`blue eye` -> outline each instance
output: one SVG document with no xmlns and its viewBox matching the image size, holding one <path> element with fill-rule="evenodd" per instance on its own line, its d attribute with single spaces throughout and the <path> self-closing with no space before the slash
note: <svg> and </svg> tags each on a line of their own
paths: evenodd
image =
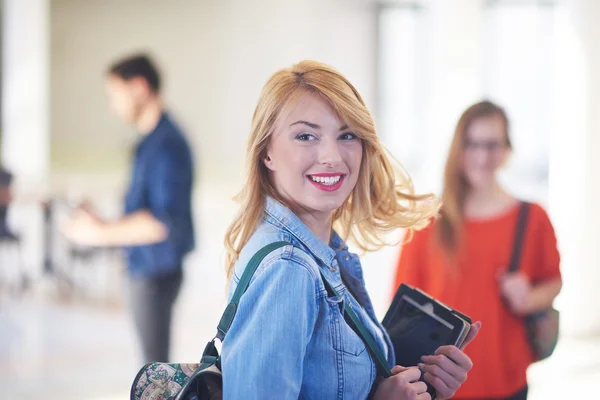
<svg viewBox="0 0 600 400">
<path fill-rule="evenodd" d="M 358 138 L 357 135 L 351 132 L 347 132 L 342 134 L 339 136 L 339 139 L 343 140 L 347 140 L 352 141 L 350 140 L 355 140 Z"/>
<path fill-rule="evenodd" d="M 305 141 L 309 141 L 316 140 L 316 136 L 310 133 L 302 133 L 296 136 L 297 141 L 298 140 Z"/>
</svg>

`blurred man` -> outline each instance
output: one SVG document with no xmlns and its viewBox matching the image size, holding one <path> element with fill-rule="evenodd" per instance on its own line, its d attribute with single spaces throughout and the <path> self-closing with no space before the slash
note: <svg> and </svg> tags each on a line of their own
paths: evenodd
<svg viewBox="0 0 600 400">
<path fill-rule="evenodd" d="M 192 221 L 191 202 L 193 178 L 193 162 L 189 146 L 180 130 L 164 110 L 160 95 L 160 76 L 147 56 L 137 55 L 118 61 L 109 69 L 106 82 L 110 104 L 116 115 L 134 126 L 141 135 L 135 148 L 133 167 L 129 189 L 125 198 L 125 215 L 117 221 L 104 221 L 92 212 L 82 209 L 77 211 L 64 229 L 65 235 L 71 240 L 81 244 L 93 246 L 122 246 L 126 248 L 130 283 L 129 298 L 145 361 L 168 362 L 171 318 L 173 305 L 182 283 L 182 264 L 184 256 L 194 248 L 194 233 Z"/>
</svg>

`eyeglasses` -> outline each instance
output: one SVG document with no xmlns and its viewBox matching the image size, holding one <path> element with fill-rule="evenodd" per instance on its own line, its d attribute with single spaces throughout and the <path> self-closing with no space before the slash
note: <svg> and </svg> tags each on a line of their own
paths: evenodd
<svg viewBox="0 0 600 400">
<path fill-rule="evenodd" d="M 495 153 L 508 147 L 508 143 L 505 141 L 496 141 L 492 140 L 488 141 L 478 141 L 467 139 L 464 143 L 464 149 L 468 151 L 484 150 L 488 152 Z"/>
</svg>

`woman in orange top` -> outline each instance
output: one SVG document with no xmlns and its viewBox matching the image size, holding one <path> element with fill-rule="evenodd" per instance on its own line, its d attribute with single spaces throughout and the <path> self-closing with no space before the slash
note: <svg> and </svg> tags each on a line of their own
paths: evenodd
<svg viewBox="0 0 600 400">
<path fill-rule="evenodd" d="M 511 152 L 507 116 L 501 108 L 487 101 L 473 105 L 464 112 L 457 125 L 446 166 L 440 218 L 426 229 L 416 232 L 412 240 L 404 245 L 398 263 L 394 289 L 403 283 L 418 287 L 450 306 L 484 323 L 479 338 L 466 351 L 474 365 L 466 382 L 458 392 L 455 398 L 472 399 L 527 399 L 526 370 L 533 360 L 524 328 L 522 316 L 549 308 L 561 289 L 558 252 L 554 230 L 546 213 L 539 205 L 533 204 L 530 208 L 518 272 L 508 274 L 507 270 L 512 250 L 520 201 L 505 191 L 498 182 L 496 174 Z"/>
</svg>

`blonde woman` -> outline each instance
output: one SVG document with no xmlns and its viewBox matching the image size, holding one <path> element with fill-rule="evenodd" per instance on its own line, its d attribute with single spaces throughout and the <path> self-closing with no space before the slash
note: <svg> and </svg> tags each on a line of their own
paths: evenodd
<svg viewBox="0 0 600 400">
<path fill-rule="evenodd" d="M 430 399 L 418 368 L 414 366 L 394 366 L 394 355 L 388 335 L 377 320 L 366 290 L 359 258 L 347 250 L 346 240 L 351 239 L 361 251 L 383 247 L 382 234 L 395 229 L 421 226 L 438 211 L 437 202 L 430 196 L 415 196 L 408 176 L 399 169 L 394 169 L 377 137 L 372 117 L 356 89 L 337 71 L 326 65 L 311 61 L 304 61 L 292 67 L 275 72 L 264 87 L 254 114 L 247 153 L 248 167 L 247 182 L 240 195 L 241 211 L 228 230 L 225 241 L 228 251 L 228 270 L 230 298 L 250 258 L 266 244 L 287 240 L 291 245 L 272 252 L 260 265 L 239 305 L 235 319 L 223 343 L 222 358 L 225 399 L 366 399 Z M 444 347 L 426 362 L 424 378 L 435 387 L 439 398 L 450 398 L 464 381 L 472 365 L 468 357 L 456 347 Z M 365 326 L 387 359 L 393 375 L 386 379 L 378 378 L 377 369 L 364 343 L 344 318 L 343 305 L 349 305 Z M 337 296 L 326 289 L 324 278 L 336 289 Z M 475 337 L 479 328 L 477 322 L 468 341 Z"/>
</svg>

